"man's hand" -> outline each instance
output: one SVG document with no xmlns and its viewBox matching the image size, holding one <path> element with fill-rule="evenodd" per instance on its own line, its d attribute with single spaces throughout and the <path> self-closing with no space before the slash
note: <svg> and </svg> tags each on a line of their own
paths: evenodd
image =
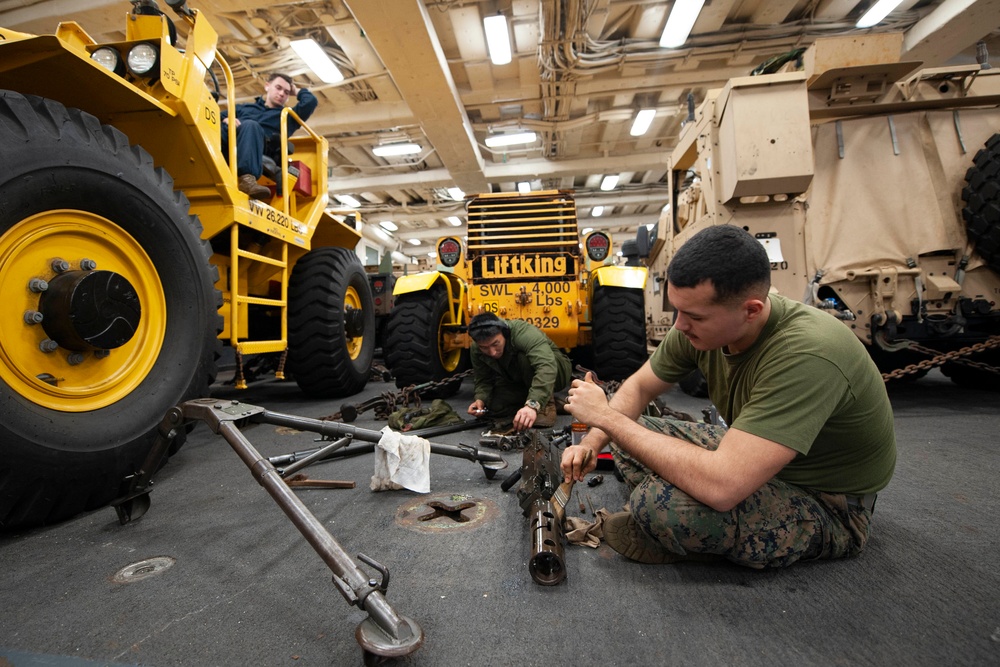
<svg viewBox="0 0 1000 667">
<path fill-rule="evenodd" d="M 577 379 L 572 382 L 565 409 L 578 420 L 590 426 L 599 426 L 600 416 L 610 410 L 607 398 L 602 388 L 595 383 L 592 372 L 587 371 L 584 381 Z"/>
<path fill-rule="evenodd" d="M 579 421 L 591 426 L 596 426 L 604 412 L 611 410 L 603 389 L 595 382 L 593 374 L 588 371 L 584 380 L 573 380 L 565 409 Z M 561 468 L 565 476 L 564 482 L 582 481 L 587 473 L 591 472 L 596 466 L 597 452 L 604 446 L 599 443 L 597 451 L 592 445 L 598 439 L 595 433 L 589 433 L 580 445 L 573 445 L 566 448 L 561 461 Z"/>
<path fill-rule="evenodd" d="M 523 431 L 532 427 L 537 418 L 537 412 L 532 408 L 524 405 L 515 415 L 513 419 L 513 425 L 516 431 Z"/>
<path fill-rule="evenodd" d="M 588 446 L 584 444 L 578 445 L 570 445 L 564 450 L 560 466 L 564 474 L 564 482 L 567 483 L 574 481 L 582 481 L 587 474 L 596 468 L 597 460 L 593 450 Z"/>
<path fill-rule="evenodd" d="M 467 413 L 474 416 L 482 416 L 486 410 L 485 405 L 483 401 L 478 399 L 468 406 Z"/>
</svg>

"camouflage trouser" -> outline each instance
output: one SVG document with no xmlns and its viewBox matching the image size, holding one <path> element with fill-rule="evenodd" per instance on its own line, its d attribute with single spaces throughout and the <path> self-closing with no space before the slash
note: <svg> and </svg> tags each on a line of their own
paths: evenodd
<svg viewBox="0 0 1000 667">
<path fill-rule="evenodd" d="M 498 420 L 511 420 L 520 408 L 524 406 L 528 396 L 528 388 L 501 381 L 498 381 L 493 387 L 488 405 L 490 418 Z M 554 400 L 550 399 L 549 403 L 539 411 L 534 426 L 536 428 L 545 428 L 553 426 L 556 420 L 556 408 Z"/>
<path fill-rule="evenodd" d="M 847 496 L 812 491 L 773 479 L 728 512 L 719 512 L 699 502 L 667 482 L 612 443 L 611 448 L 617 466 L 631 490 L 629 504 L 632 515 L 642 528 L 672 552 L 683 555 L 690 553 L 716 554 L 738 564 L 756 568 L 783 567 L 800 560 L 827 559 L 856 555 L 862 550 L 870 534 L 871 513 L 867 510 L 847 503 Z M 692 443 L 707 449 L 715 449 L 725 432 L 723 426 L 642 416 L 639 421 L 645 427 Z"/>
</svg>

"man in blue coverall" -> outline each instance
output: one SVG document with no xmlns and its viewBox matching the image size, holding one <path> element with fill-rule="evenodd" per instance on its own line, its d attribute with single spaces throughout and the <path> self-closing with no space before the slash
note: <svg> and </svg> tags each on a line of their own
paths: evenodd
<svg viewBox="0 0 1000 667">
<path fill-rule="evenodd" d="M 292 111 L 305 122 L 318 106 L 318 100 L 311 92 L 303 88 L 296 88 L 290 76 L 282 73 L 273 73 L 265 85 L 264 94 L 253 102 L 236 105 L 237 172 L 239 189 L 253 199 L 270 200 L 272 191 L 256 182 L 263 172 L 263 155 L 275 152 L 280 154 L 281 112 L 289 97 L 295 96 L 297 102 Z M 222 153 L 228 157 L 228 142 L 227 111 L 222 113 Z M 301 125 L 290 115 L 287 123 L 289 138 Z"/>
</svg>

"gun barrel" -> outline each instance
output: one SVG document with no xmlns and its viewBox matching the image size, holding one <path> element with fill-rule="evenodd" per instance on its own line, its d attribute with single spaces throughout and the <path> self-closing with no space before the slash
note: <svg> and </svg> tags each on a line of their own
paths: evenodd
<svg viewBox="0 0 1000 667">
<path fill-rule="evenodd" d="M 566 571 L 564 559 L 562 522 L 554 505 L 549 500 L 538 500 L 533 505 L 530 515 L 531 523 L 532 549 L 529 561 L 529 571 L 533 580 L 540 585 L 557 585 L 565 579 Z"/>
</svg>

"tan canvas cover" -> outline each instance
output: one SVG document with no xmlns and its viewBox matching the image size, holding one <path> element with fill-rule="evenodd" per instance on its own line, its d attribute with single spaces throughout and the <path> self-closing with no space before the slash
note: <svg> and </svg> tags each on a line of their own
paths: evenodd
<svg viewBox="0 0 1000 667">
<path fill-rule="evenodd" d="M 809 274 L 823 270 L 822 284 L 846 279 L 847 272 L 891 267 L 906 269 L 906 260 L 933 251 L 963 249 L 966 243 L 961 196 L 965 174 L 976 153 L 993 133 L 1000 132 L 1000 116 L 995 109 L 923 112 L 841 120 L 844 158 L 839 155 L 836 122 L 814 126 L 815 177 L 809 192 L 805 238 Z M 894 150 L 890 118 L 895 127 L 896 146 Z M 973 256 L 969 269 L 983 264 Z"/>
</svg>

